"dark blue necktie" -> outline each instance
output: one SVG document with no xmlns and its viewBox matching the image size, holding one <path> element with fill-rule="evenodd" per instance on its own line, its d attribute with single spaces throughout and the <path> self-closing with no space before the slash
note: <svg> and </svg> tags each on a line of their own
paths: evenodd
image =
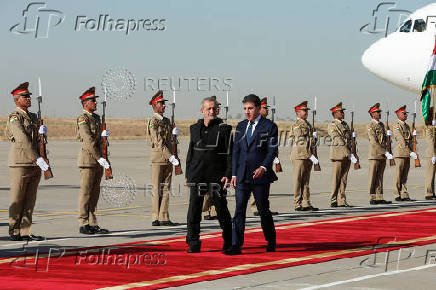
<svg viewBox="0 0 436 290">
<path fill-rule="evenodd" d="M 250 125 L 248 127 L 246 135 L 247 143 L 250 143 L 252 135 L 252 131 L 254 123 L 255 122 L 251 122 L 250 120 Z"/>
</svg>

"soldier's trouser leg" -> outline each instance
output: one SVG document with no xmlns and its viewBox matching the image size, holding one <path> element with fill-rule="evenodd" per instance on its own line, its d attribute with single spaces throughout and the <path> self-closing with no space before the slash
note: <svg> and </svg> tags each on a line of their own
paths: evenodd
<svg viewBox="0 0 436 290">
<path fill-rule="evenodd" d="M 376 196 L 377 188 L 379 182 L 378 177 L 381 165 L 380 162 L 382 160 L 372 159 L 370 160 L 369 161 L 369 176 L 368 174 L 369 180 L 368 185 L 369 187 L 370 201 L 375 200 L 376 200 Z"/>
<path fill-rule="evenodd" d="M 304 171 L 304 160 L 294 160 L 292 161 L 293 165 L 293 179 L 294 199 L 294 208 L 297 208 L 302 206 L 302 201 L 303 183 L 302 183 Z"/>
<path fill-rule="evenodd" d="M 377 173 L 377 186 L 375 192 L 375 196 L 377 200 L 382 200 L 383 198 L 383 176 L 385 175 L 386 163 L 386 159 L 381 159 L 383 160 L 379 160 L 380 165 L 379 166 Z"/>
<path fill-rule="evenodd" d="M 80 178 L 81 176 L 80 185 L 80 191 L 78 200 L 79 202 L 79 216 L 78 218 L 80 226 L 90 225 L 90 203 L 94 188 L 95 181 L 97 174 L 97 172 L 101 172 L 98 167 L 80 167 Z"/>
<path fill-rule="evenodd" d="M 248 203 L 250 206 L 250 208 L 252 212 L 256 212 L 258 211 L 256 205 L 255 200 L 253 195 L 250 195 L 250 199 L 249 199 Z"/>
<path fill-rule="evenodd" d="M 397 158 L 395 159 L 396 165 L 396 171 L 394 183 L 395 185 L 394 192 L 394 196 L 396 197 L 407 198 L 409 197 L 407 190 L 407 180 L 408 174 L 410 167 L 410 158 Z"/>
<path fill-rule="evenodd" d="M 168 165 L 152 164 L 152 182 L 153 186 L 152 195 L 152 220 L 167 221 L 169 220 L 169 215 L 168 210 L 170 190 L 171 185 L 172 169 L 172 165 Z"/>
<path fill-rule="evenodd" d="M 347 184 L 348 174 L 351 165 L 351 161 L 347 158 L 343 160 L 342 159 L 341 172 L 341 181 L 339 189 L 338 200 L 338 205 L 342 205 L 346 204 L 346 197 L 345 193 Z"/>
<path fill-rule="evenodd" d="M 386 159 L 382 160 L 378 160 L 379 164 L 377 172 L 377 177 L 376 175 L 377 180 L 376 193 L 376 200 L 383 200 L 383 181 L 384 173 L 386 166 Z"/>
<path fill-rule="evenodd" d="M 332 160 L 332 192 L 331 203 L 335 202 L 339 205 L 343 205 L 346 204 L 346 200 L 345 189 L 346 191 L 348 173 L 350 168 L 351 162 L 348 158 L 340 160 Z"/>
<path fill-rule="evenodd" d="M 341 164 L 342 164 L 341 160 L 332 160 L 332 175 L 331 194 L 331 203 L 337 203 L 338 201 L 338 197 L 339 189 L 341 182 Z"/>
<path fill-rule="evenodd" d="M 436 165 L 431 162 L 431 158 L 428 158 L 427 162 L 426 177 L 425 182 L 426 192 L 426 196 L 433 196 L 435 195 L 434 188 L 434 182 L 436 170 Z"/>
<path fill-rule="evenodd" d="M 9 235 L 17 235 L 26 236 L 31 234 L 32 216 L 36 200 L 37 189 L 41 176 L 41 171 L 39 167 L 10 167 L 11 190 L 10 193 L 9 218 Z"/>
<path fill-rule="evenodd" d="M 203 206 L 202 210 L 203 214 L 213 216 L 217 216 L 217 213 L 215 207 L 212 203 L 212 201 L 209 194 L 206 194 L 204 197 Z"/>
<path fill-rule="evenodd" d="M 303 160 L 304 162 L 303 168 L 304 167 L 302 183 L 303 184 L 302 201 L 302 207 L 307 207 L 311 206 L 310 197 L 310 190 L 309 186 L 310 180 L 310 176 L 312 167 L 312 163 L 310 160 L 306 159 L 307 160 Z"/>
<path fill-rule="evenodd" d="M 99 198 L 100 194 L 100 185 L 104 170 L 103 167 L 100 166 L 94 169 L 97 171 L 95 172 L 94 181 L 92 188 L 91 195 L 90 193 L 89 210 L 89 224 L 90 226 L 94 226 L 98 225 L 97 219 L 96 216 L 96 211 Z"/>
</svg>

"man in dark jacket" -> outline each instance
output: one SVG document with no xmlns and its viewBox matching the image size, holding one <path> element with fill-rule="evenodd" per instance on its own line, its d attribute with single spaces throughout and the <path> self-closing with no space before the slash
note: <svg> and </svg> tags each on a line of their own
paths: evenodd
<svg viewBox="0 0 436 290">
<path fill-rule="evenodd" d="M 203 200 L 206 193 L 210 194 L 211 200 L 216 209 L 218 220 L 223 231 L 223 238 L 224 242 L 222 250 L 224 253 L 231 248 L 232 242 L 232 231 L 231 216 L 227 207 L 226 190 L 226 185 L 230 182 L 232 166 L 232 150 L 233 142 L 231 133 L 232 128 L 217 117 L 217 108 L 216 99 L 212 98 L 203 99 L 201 112 L 204 118 L 199 120 L 196 124 L 191 125 L 190 130 L 190 140 L 186 163 L 186 180 L 189 187 L 190 185 L 190 199 L 187 218 L 187 234 L 186 241 L 189 246 L 188 253 L 197 253 L 201 251 L 200 228 Z"/>
<path fill-rule="evenodd" d="M 253 193 L 258 211 L 261 218 L 261 225 L 267 245 L 266 252 L 274 252 L 276 249 L 276 235 L 273 218 L 269 206 L 269 196 L 270 184 L 278 179 L 272 168 L 273 161 L 277 155 L 278 137 L 278 129 L 276 124 L 270 120 L 265 118 L 260 114 L 261 102 L 258 96 L 251 94 L 243 98 L 244 111 L 246 119 L 238 123 L 235 134 L 235 140 L 233 149 L 232 164 L 232 175 L 231 184 L 236 190 L 236 208 L 233 220 L 233 235 L 232 248 L 228 253 L 234 255 L 241 254 L 241 249 L 244 239 L 246 212 L 247 203 L 251 193 Z"/>
</svg>

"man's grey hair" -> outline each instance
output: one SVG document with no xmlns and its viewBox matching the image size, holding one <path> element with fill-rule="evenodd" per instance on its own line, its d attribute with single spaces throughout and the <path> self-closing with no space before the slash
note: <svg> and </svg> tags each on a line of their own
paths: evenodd
<svg viewBox="0 0 436 290">
<path fill-rule="evenodd" d="M 216 103 L 215 104 L 215 108 L 217 103 L 216 97 L 212 97 L 214 96 L 210 97 L 207 97 L 202 100 L 201 105 L 201 109 L 203 109 L 204 105 L 204 103 L 207 101 Z"/>
</svg>

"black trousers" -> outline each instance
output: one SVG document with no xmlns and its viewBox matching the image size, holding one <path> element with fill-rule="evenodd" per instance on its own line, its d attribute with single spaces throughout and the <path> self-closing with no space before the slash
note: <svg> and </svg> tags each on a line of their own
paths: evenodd
<svg viewBox="0 0 436 290">
<path fill-rule="evenodd" d="M 202 217 L 202 209 L 204 197 L 205 194 L 209 194 L 211 198 L 211 202 L 215 207 L 219 223 L 222 230 L 222 235 L 224 242 L 223 248 L 229 248 L 232 244 L 232 227 L 231 216 L 227 206 L 227 201 L 226 197 L 227 193 L 223 188 L 221 183 L 216 183 L 190 184 L 190 198 L 187 219 L 187 234 L 186 241 L 189 246 L 201 245 L 200 238 L 200 224 Z"/>
<path fill-rule="evenodd" d="M 246 210 L 249 197 L 252 191 L 254 197 L 257 209 L 261 219 L 261 225 L 265 239 L 268 243 L 275 244 L 276 242 L 276 233 L 273 218 L 269 206 L 269 192 L 270 184 L 260 184 L 238 183 L 236 189 L 236 205 L 235 214 L 233 220 L 233 238 L 232 245 L 235 247 L 242 247 L 244 240 L 244 236 L 246 216 Z"/>
</svg>

